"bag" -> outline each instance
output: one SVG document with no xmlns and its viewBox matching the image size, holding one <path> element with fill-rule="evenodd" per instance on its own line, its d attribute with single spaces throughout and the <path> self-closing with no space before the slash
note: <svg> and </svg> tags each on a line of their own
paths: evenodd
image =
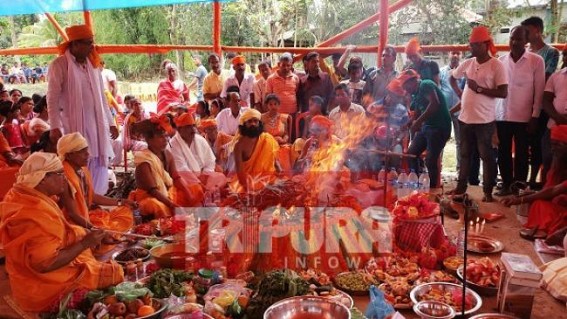
<svg viewBox="0 0 567 319">
<path fill-rule="evenodd" d="M 384 293 L 379 289 L 375 286 L 373 284 L 370 288 L 370 298 L 371 300 L 366 310 L 365 316 L 369 319 L 384 319 L 390 315 L 394 313 L 394 309 L 392 305 L 385 300 Z"/>
<path fill-rule="evenodd" d="M 567 303 L 567 256 L 547 263 L 540 267 L 543 273 L 542 282 L 541 284 L 543 289 L 550 293 L 553 297 Z"/>
</svg>

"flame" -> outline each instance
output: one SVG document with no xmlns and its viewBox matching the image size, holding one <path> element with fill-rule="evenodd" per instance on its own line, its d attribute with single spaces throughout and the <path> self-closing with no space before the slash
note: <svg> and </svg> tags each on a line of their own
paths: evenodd
<svg viewBox="0 0 567 319">
<path fill-rule="evenodd" d="M 342 140 L 334 139 L 332 142 L 317 149 L 312 156 L 311 162 L 311 166 L 306 174 L 306 189 L 311 191 L 308 201 L 311 204 L 321 203 L 327 201 L 337 193 L 341 183 L 344 184 L 350 182 L 350 174 L 344 165 L 347 158 L 347 151 L 351 149 L 355 149 L 365 138 L 372 134 L 377 124 L 375 120 L 368 118 L 363 114 L 350 119 L 345 116 L 340 119 L 339 125 L 341 133 L 344 137 Z"/>
</svg>

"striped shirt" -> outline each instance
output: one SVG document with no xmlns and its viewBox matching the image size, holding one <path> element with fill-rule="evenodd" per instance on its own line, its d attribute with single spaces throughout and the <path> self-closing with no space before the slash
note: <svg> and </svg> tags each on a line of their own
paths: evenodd
<svg viewBox="0 0 567 319">
<path fill-rule="evenodd" d="M 297 75 L 291 73 L 284 77 L 280 76 L 277 72 L 268 77 L 266 87 L 266 94 L 272 94 L 270 93 L 276 94 L 279 98 L 281 102 L 280 111 L 281 113 L 290 114 L 296 113 L 298 110 L 297 99 L 297 93 L 299 86 L 300 81 Z"/>
</svg>

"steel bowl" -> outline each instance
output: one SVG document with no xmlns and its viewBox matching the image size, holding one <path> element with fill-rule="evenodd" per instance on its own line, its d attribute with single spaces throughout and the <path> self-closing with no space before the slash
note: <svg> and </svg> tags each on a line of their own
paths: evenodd
<svg viewBox="0 0 567 319">
<path fill-rule="evenodd" d="M 450 319 L 455 317 L 455 310 L 450 306 L 444 303 L 436 301 L 421 301 L 413 306 L 413 311 L 423 319 Z"/>
<path fill-rule="evenodd" d="M 482 286 L 467 280 L 467 286 L 481 295 L 486 296 L 496 296 L 498 292 L 498 287 L 492 287 Z M 463 279 L 463 266 L 462 266 L 457 269 L 457 275 L 462 281 Z"/>
<path fill-rule="evenodd" d="M 429 292 L 433 289 L 437 289 L 442 291 L 451 293 L 455 291 L 462 291 L 463 287 L 460 285 L 452 283 L 438 282 L 434 282 L 432 283 L 427 283 L 419 285 L 413 288 L 410 294 L 410 298 L 415 305 L 421 301 L 422 301 L 422 296 Z M 473 299 L 473 304 L 472 308 L 465 311 L 465 315 L 469 315 L 477 311 L 481 308 L 482 304 L 482 300 L 480 296 L 470 288 L 466 288 L 466 296 Z M 456 315 L 461 315 L 461 311 L 458 311 L 454 306 L 453 308 L 455 311 Z"/>
<path fill-rule="evenodd" d="M 146 316 L 140 317 L 135 318 L 137 319 L 157 319 L 162 317 L 162 315 L 167 308 L 168 304 L 166 300 L 162 299 L 152 298 L 152 307 L 157 310 L 152 314 Z"/>
<path fill-rule="evenodd" d="M 487 313 L 483 314 L 479 314 L 471 317 L 468 319 L 517 319 L 519 318 L 514 316 L 498 313 Z"/>
<path fill-rule="evenodd" d="M 285 319 L 306 318 L 329 319 L 350 319 L 351 315 L 349 309 L 341 303 L 328 298 L 313 296 L 298 296 L 282 300 L 269 307 L 264 314 L 263 319 Z"/>
</svg>

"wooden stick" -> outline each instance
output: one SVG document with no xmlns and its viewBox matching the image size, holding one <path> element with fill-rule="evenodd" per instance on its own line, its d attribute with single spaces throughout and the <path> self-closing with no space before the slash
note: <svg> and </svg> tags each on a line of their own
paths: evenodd
<svg viewBox="0 0 567 319">
<path fill-rule="evenodd" d="M 120 235 L 128 237 L 132 237 L 144 239 L 152 239 L 161 240 L 167 242 L 174 242 L 174 240 L 172 239 L 162 238 L 154 236 L 151 236 L 136 234 L 121 232 L 111 230 L 96 228 L 93 227 L 93 229 L 99 229 L 105 231 L 106 233 Z"/>
</svg>

